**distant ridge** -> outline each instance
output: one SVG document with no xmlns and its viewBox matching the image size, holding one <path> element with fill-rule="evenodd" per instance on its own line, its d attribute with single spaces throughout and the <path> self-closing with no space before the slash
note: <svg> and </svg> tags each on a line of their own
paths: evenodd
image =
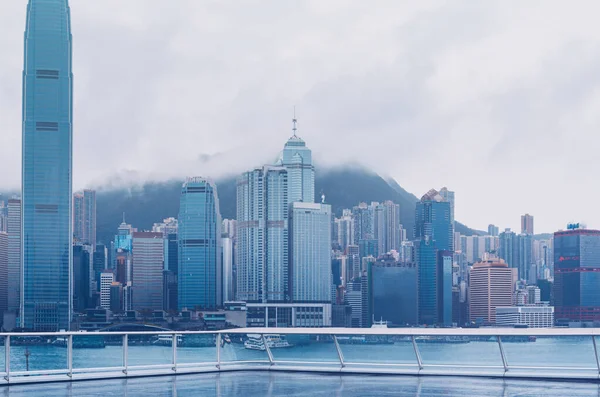
<svg viewBox="0 0 600 397">
<path fill-rule="evenodd" d="M 100 242 L 108 243 L 113 239 L 124 213 L 126 221 L 139 229 L 150 229 L 155 222 L 159 222 L 168 217 L 177 217 L 179 208 L 179 196 L 183 179 L 164 182 L 149 182 L 140 187 L 124 188 L 113 190 L 99 190 L 97 194 L 97 237 Z M 321 170 L 317 169 L 315 184 L 316 201 L 321 201 L 321 195 L 325 195 L 326 202 L 332 205 L 333 210 L 338 216 L 344 208 L 351 208 L 361 202 L 366 202 L 391 200 L 400 205 L 401 221 L 411 239 L 413 234 L 415 204 L 418 200 L 416 196 L 406 191 L 393 179 L 386 180 L 372 171 L 357 167 L 339 168 Z M 220 204 L 220 208 L 223 218 L 236 219 L 236 193 L 235 178 L 230 177 L 216 181 Z M 465 235 L 484 234 L 483 232 L 471 229 L 457 222 L 455 230 Z"/>
</svg>

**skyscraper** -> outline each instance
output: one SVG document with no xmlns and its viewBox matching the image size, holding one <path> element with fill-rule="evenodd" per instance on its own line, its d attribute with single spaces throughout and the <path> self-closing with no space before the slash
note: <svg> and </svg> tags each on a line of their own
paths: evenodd
<svg viewBox="0 0 600 397">
<path fill-rule="evenodd" d="M 492 224 L 491 223 L 488 227 L 488 235 L 495 237 L 497 237 L 499 234 L 499 228 L 496 226 Z"/>
<path fill-rule="evenodd" d="M 600 281 L 600 260 L 600 231 L 587 229 L 570 228 L 567 230 L 554 233 L 554 295 L 555 317 L 558 322 L 567 324 L 571 322 L 592 325 L 600 320 L 600 297 L 598 293 Z"/>
<path fill-rule="evenodd" d="M 252 302 L 284 302 L 289 299 L 288 282 L 288 215 L 289 211 L 288 188 L 288 170 L 282 167 L 265 166 L 245 173 L 237 180 L 237 244 L 236 255 L 237 277 L 237 299 Z"/>
<path fill-rule="evenodd" d="M 293 120 L 293 135 L 286 143 L 283 150 L 280 164 L 288 170 L 288 203 L 299 202 L 313 203 L 315 198 L 314 185 L 315 176 L 311 150 L 307 147 L 305 142 L 297 136 L 297 121 L 295 117 Z"/>
<path fill-rule="evenodd" d="M 83 242 L 84 215 L 84 197 L 82 193 L 78 192 L 73 194 L 73 237 L 75 242 Z"/>
<path fill-rule="evenodd" d="M 0 315 L 1 315 L 8 310 L 8 270 L 9 238 L 7 232 L 0 231 Z M 0 324 L 2 321 L 0 318 Z"/>
<path fill-rule="evenodd" d="M 290 280 L 293 302 L 330 302 L 332 281 L 331 264 L 331 208 L 328 204 L 305 203 L 291 203 L 291 223 L 290 227 L 291 233 L 291 261 Z"/>
<path fill-rule="evenodd" d="M 470 272 L 469 281 L 469 306 L 470 320 L 487 324 L 495 324 L 496 307 L 512 306 L 513 292 L 513 275 L 514 269 L 510 269 L 506 263 L 501 259 L 491 258 L 486 258 L 481 262 L 474 264 Z"/>
<path fill-rule="evenodd" d="M 533 235 L 534 233 L 534 218 L 531 214 L 526 214 L 521 216 L 521 233 L 524 234 L 528 234 Z"/>
<path fill-rule="evenodd" d="M 420 201 L 416 203 L 415 232 L 415 238 L 420 239 L 427 236 L 430 240 L 434 241 L 435 247 L 439 250 L 453 251 L 454 246 L 453 241 L 453 229 L 451 211 L 451 203 L 443 200 L 443 198 L 436 190 L 432 189 L 422 197 Z"/>
<path fill-rule="evenodd" d="M 23 80 L 22 181 L 23 283 L 21 307 L 21 326 L 38 331 L 56 331 L 70 328 L 72 300 L 71 288 L 72 236 L 72 118 L 73 110 L 72 53 L 69 0 L 29 0 L 25 38 L 25 55 Z"/>
<path fill-rule="evenodd" d="M 133 247 L 132 268 L 132 284 L 133 288 L 132 297 L 132 308 L 135 310 L 163 310 L 163 268 L 164 248 L 163 237 L 161 233 L 145 232 L 134 232 L 132 242 Z M 110 285 L 109 287 L 109 300 L 110 298 Z"/>
<path fill-rule="evenodd" d="M 375 235 L 374 224 L 374 206 L 372 205 L 370 206 L 365 203 L 361 203 L 357 206 L 354 206 L 352 210 L 352 215 L 354 222 L 354 244 L 358 244 L 359 241 L 363 239 L 374 239 Z"/>
<path fill-rule="evenodd" d="M 79 313 L 84 313 L 89 306 L 91 294 L 90 293 L 90 252 L 91 246 L 77 245 L 73 245 L 73 281 L 74 285 L 73 310 Z"/>
<path fill-rule="evenodd" d="M 87 189 L 83 191 L 83 242 L 95 248 L 96 244 L 96 192 L 93 190 Z"/>
<path fill-rule="evenodd" d="M 16 312 L 20 308 L 21 274 L 22 270 L 21 265 L 21 200 L 11 198 L 8 202 L 7 226 L 8 240 L 8 310 Z"/>
<path fill-rule="evenodd" d="M 213 183 L 203 178 L 195 177 L 187 180 L 182 186 L 178 219 L 179 257 L 178 282 L 178 305 L 180 310 L 184 308 L 192 309 L 196 307 L 207 308 L 215 308 L 222 305 L 222 269 L 221 246 L 221 219 L 217 189 Z"/>
</svg>

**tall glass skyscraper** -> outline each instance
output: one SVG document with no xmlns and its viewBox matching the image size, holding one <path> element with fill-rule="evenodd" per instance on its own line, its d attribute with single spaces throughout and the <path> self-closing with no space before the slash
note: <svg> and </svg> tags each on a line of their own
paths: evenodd
<svg viewBox="0 0 600 397">
<path fill-rule="evenodd" d="M 71 291 L 72 233 L 72 123 L 73 110 L 72 43 L 68 0 L 30 0 L 27 11 L 23 81 L 22 168 L 22 215 L 23 283 L 21 305 L 21 326 L 38 331 L 56 331 L 69 328 L 71 319 L 72 295 Z"/>
<path fill-rule="evenodd" d="M 178 274 L 178 305 L 180 310 L 184 308 L 192 309 L 196 307 L 206 308 L 215 308 L 222 305 L 222 277 L 221 254 L 221 220 L 216 185 L 198 176 L 187 180 L 183 185 L 180 200 L 180 207 L 178 219 L 179 259 Z"/>
<path fill-rule="evenodd" d="M 331 269 L 331 206 L 326 204 L 308 203 L 292 203 L 291 208 L 291 245 L 291 267 L 290 276 L 293 302 L 321 302 L 326 303 L 331 301 L 332 274 Z"/>
<path fill-rule="evenodd" d="M 443 198 L 436 190 L 432 189 L 422 197 L 420 201 L 416 203 L 415 232 L 415 238 L 420 239 L 426 237 L 435 242 L 435 247 L 439 250 L 453 251 L 454 247 L 453 240 L 453 229 L 451 211 L 451 203 L 443 200 Z"/>
<path fill-rule="evenodd" d="M 297 130 L 296 125 L 297 120 L 293 118 L 293 135 L 286 143 L 283 150 L 281 161 L 281 165 L 288 170 L 288 185 L 289 183 L 288 199 L 288 203 L 299 202 L 313 203 L 315 198 L 314 186 L 315 176 L 314 167 L 312 163 L 312 152 L 306 145 L 305 141 L 300 138 L 296 135 Z"/>
</svg>

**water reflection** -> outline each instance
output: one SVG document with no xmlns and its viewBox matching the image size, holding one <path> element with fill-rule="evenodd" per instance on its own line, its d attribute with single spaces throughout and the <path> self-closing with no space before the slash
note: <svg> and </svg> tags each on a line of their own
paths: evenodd
<svg viewBox="0 0 600 397">
<path fill-rule="evenodd" d="M 536 396 L 589 396 L 600 397 L 600 385 L 593 383 L 579 383 L 454 377 L 371 376 L 349 374 L 345 375 L 331 375 L 267 372 L 237 372 L 230 373 L 144 378 L 121 380 L 93 381 L 39 385 L 23 385 L 0 388 L 0 396 L 94 396 L 98 397 L 125 396 L 129 397 L 146 396 L 202 396 L 206 395 L 227 397 L 232 396 L 267 396 L 271 397 L 320 396 L 413 396 L 426 397 L 446 395 L 459 396 L 490 396 L 499 397 L 519 395 Z"/>
</svg>

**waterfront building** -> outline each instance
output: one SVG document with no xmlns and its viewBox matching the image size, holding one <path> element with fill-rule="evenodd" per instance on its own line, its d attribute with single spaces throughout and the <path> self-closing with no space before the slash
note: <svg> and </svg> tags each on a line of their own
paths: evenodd
<svg viewBox="0 0 600 397">
<path fill-rule="evenodd" d="M 112 313 L 119 313 L 123 311 L 123 287 L 121 283 L 115 281 L 110 284 L 110 302 L 109 307 Z"/>
<path fill-rule="evenodd" d="M 526 214 L 521 216 L 521 234 L 526 234 L 533 235 L 534 233 L 534 218 L 531 214 Z"/>
<path fill-rule="evenodd" d="M 237 299 L 249 302 L 284 302 L 289 299 L 288 268 L 289 259 L 288 250 L 289 237 L 288 222 L 289 211 L 288 188 L 288 170 L 283 167 L 264 166 L 245 173 L 237 180 L 237 222 L 236 255 Z"/>
<path fill-rule="evenodd" d="M 233 239 L 223 234 L 224 237 L 221 238 L 222 254 L 223 280 L 223 285 L 222 289 L 223 293 L 223 302 L 229 301 L 233 301 L 235 299 L 234 288 L 234 279 L 233 260 L 234 258 Z"/>
<path fill-rule="evenodd" d="M 8 245 L 8 310 L 15 313 L 20 309 L 21 275 L 22 271 L 21 264 L 21 200 L 17 199 L 9 199 L 7 205 L 7 223 Z"/>
<path fill-rule="evenodd" d="M 114 280 L 114 274 L 111 270 L 106 270 L 101 273 L 100 278 L 100 306 L 105 309 L 110 309 L 111 303 L 111 287 Z"/>
<path fill-rule="evenodd" d="M 331 303 L 246 303 L 246 315 L 247 327 L 332 327 L 332 307 Z"/>
<path fill-rule="evenodd" d="M 289 273 L 290 279 L 292 299 L 295 302 L 331 302 L 331 288 L 332 284 L 331 263 L 331 206 L 326 204 L 308 203 L 295 202 L 290 205 L 291 236 L 290 243 L 291 269 Z"/>
<path fill-rule="evenodd" d="M 596 230 L 578 228 L 565 230 L 554 233 L 554 301 L 556 321 L 562 323 L 573 323 L 573 325 L 592 325 L 600 321 L 600 296 L 597 289 L 600 284 L 600 231 Z"/>
<path fill-rule="evenodd" d="M 550 328 L 554 326 L 554 307 L 550 306 L 510 306 L 508 307 L 496 307 L 496 325 L 501 326 L 509 326 L 513 327 L 518 326 L 527 326 L 527 328 Z"/>
<path fill-rule="evenodd" d="M 205 309 L 213 309 L 223 305 L 222 288 L 221 219 L 217 189 L 215 184 L 203 178 L 195 177 L 187 180 L 183 185 L 180 198 L 179 221 L 179 258 L 178 281 L 178 305 L 180 310 L 185 308 L 192 309 L 198 307 Z"/>
<path fill-rule="evenodd" d="M 392 259 L 383 259 L 377 261 L 372 267 L 373 316 L 376 321 L 382 320 L 397 326 L 411 326 L 418 325 L 417 266 L 415 263 L 406 263 L 398 262 Z"/>
<path fill-rule="evenodd" d="M 435 247 L 439 250 L 452 251 L 454 247 L 453 238 L 453 228 L 451 214 L 451 203 L 443 200 L 443 198 L 436 190 L 432 189 L 424 195 L 416 205 L 415 214 L 415 239 L 423 239 L 425 236 L 435 243 Z"/>
<path fill-rule="evenodd" d="M 363 320 L 363 299 L 361 291 L 361 285 L 360 281 L 354 281 L 348 283 L 346 287 L 345 298 L 345 304 L 351 306 L 351 320 L 352 328 L 359 328 L 363 326 L 362 322 Z"/>
<path fill-rule="evenodd" d="M 147 232 L 134 232 L 132 236 L 132 308 L 135 310 L 163 310 L 163 271 L 164 245 L 161 233 Z"/>
<path fill-rule="evenodd" d="M 496 307 L 512 306 L 513 298 L 513 270 L 501 259 L 490 257 L 482 261 L 474 264 L 469 275 L 469 313 L 471 321 L 484 324 L 495 324 L 496 320 Z"/>
<path fill-rule="evenodd" d="M 72 41 L 70 21 L 70 11 L 67 0 L 30 0 L 27 9 L 23 82 L 22 177 L 22 275 L 23 283 L 21 307 L 21 327 L 36 331 L 57 331 L 70 328 L 72 307 L 72 132 L 73 106 Z"/>
</svg>

